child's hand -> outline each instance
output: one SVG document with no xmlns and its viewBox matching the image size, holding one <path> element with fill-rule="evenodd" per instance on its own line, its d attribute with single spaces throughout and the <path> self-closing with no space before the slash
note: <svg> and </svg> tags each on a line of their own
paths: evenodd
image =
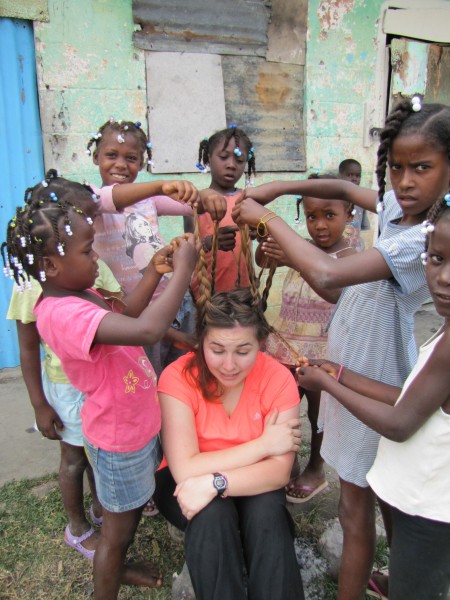
<svg viewBox="0 0 450 600">
<path fill-rule="evenodd" d="M 235 248 L 236 244 L 236 232 L 240 229 L 236 226 L 225 226 L 218 229 L 218 249 L 226 252 L 231 251 Z M 210 251 L 212 247 L 212 235 L 203 238 L 203 243 L 206 249 Z"/>
<path fill-rule="evenodd" d="M 183 235 L 173 239 L 169 245 L 173 248 L 172 262 L 174 271 L 181 268 L 186 268 L 191 271 L 194 269 L 197 259 L 199 247 L 196 244 L 193 234 L 183 234 Z"/>
<path fill-rule="evenodd" d="M 183 204 L 188 204 L 191 206 L 197 205 L 199 201 L 199 193 L 196 187 L 188 181 L 181 180 L 167 181 L 162 184 L 162 193 Z"/>
<path fill-rule="evenodd" d="M 327 379 L 325 378 L 332 377 L 336 380 L 341 366 L 332 362 L 321 359 L 317 360 L 310 360 L 305 357 L 301 357 L 297 362 L 298 367 L 296 369 L 296 378 L 300 386 L 311 391 L 318 391 L 322 390 Z"/>
<path fill-rule="evenodd" d="M 173 271 L 173 262 L 172 257 L 174 250 L 171 244 L 169 244 L 158 251 L 152 256 L 151 262 L 155 268 L 156 272 L 161 275 L 168 273 Z"/>
<path fill-rule="evenodd" d="M 263 255 L 270 259 L 275 260 L 279 266 L 289 266 L 289 262 L 285 254 L 276 241 L 269 235 L 267 238 L 261 241 L 260 246 Z"/>
<path fill-rule="evenodd" d="M 221 221 L 226 214 L 227 206 L 227 202 L 225 197 L 214 190 L 208 188 L 200 192 L 200 201 L 198 205 L 199 213 L 204 212 L 208 212 L 210 215 L 213 221 Z"/>
<path fill-rule="evenodd" d="M 232 218 L 237 225 L 247 224 L 251 227 L 256 227 L 262 216 L 266 214 L 268 210 L 250 198 L 241 198 L 236 201 L 235 207 L 232 212 Z"/>
<path fill-rule="evenodd" d="M 35 413 L 36 425 L 43 437 L 53 440 L 62 440 L 61 436 L 58 434 L 57 429 L 61 431 L 65 428 L 59 416 L 50 404 L 46 404 L 41 407 L 35 409 Z"/>
</svg>

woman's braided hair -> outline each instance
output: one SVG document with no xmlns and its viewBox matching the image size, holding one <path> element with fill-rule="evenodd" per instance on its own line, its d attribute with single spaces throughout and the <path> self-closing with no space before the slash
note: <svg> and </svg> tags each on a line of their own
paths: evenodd
<svg viewBox="0 0 450 600">
<path fill-rule="evenodd" d="M 13 278 L 21 290 L 28 286 L 30 275 L 41 281 L 45 281 L 45 273 L 43 265 L 44 252 L 64 254 L 64 237 L 72 235 L 72 225 L 71 216 L 75 213 L 83 216 L 89 224 L 93 224 L 92 218 L 86 214 L 85 209 L 88 203 L 93 206 L 93 202 L 97 197 L 89 186 L 70 181 L 60 177 L 55 169 L 50 169 L 47 173 L 44 181 L 25 191 L 24 200 L 24 206 L 16 208 L 15 216 L 10 220 L 7 227 L 6 240 L 1 247 L 5 275 Z"/>
<path fill-rule="evenodd" d="M 399 136 L 417 134 L 434 143 L 445 151 L 450 161 L 450 107 L 442 104 L 427 103 L 420 106 L 420 110 L 416 111 L 413 108 L 414 104 L 408 99 L 402 99 L 389 114 L 386 119 L 385 125 L 380 134 L 380 144 L 378 148 L 376 172 L 378 185 L 378 200 L 382 208 L 386 185 L 386 172 L 389 152 L 395 139 Z"/>
</svg>

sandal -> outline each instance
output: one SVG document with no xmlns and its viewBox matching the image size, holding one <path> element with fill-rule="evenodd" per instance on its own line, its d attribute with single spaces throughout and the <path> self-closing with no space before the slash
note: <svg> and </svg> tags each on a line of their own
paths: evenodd
<svg viewBox="0 0 450 600">
<path fill-rule="evenodd" d="M 308 501 L 321 492 L 325 490 L 328 486 L 328 481 L 325 481 L 315 487 L 306 485 L 296 486 L 289 486 L 286 492 L 286 500 L 291 503 L 295 504 L 299 504 L 304 503 Z"/>
<path fill-rule="evenodd" d="M 77 537 L 72 535 L 69 528 L 68 524 L 65 529 L 64 541 L 68 545 L 79 552 L 89 560 L 94 560 L 95 550 L 90 550 L 86 548 L 81 543 L 90 537 L 94 534 L 94 529 L 91 527 L 86 533 L 81 536 Z"/>
<path fill-rule="evenodd" d="M 96 517 L 93 509 L 93 505 L 91 505 L 89 511 L 91 522 L 95 525 L 100 527 L 101 526 L 103 522 L 103 518 L 102 516 Z"/>
<path fill-rule="evenodd" d="M 154 498 L 150 498 L 148 502 L 146 504 L 142 512 L 143 516 L 150 517 L 155 516 L 160 513 L 158 509 L 153 499 Z"/>
<path fill-rule="evenodd" d="M 383 594 L 376 584 L 372 578 L 370 579 L 369 580 L 368 585 L 366 590 L 366 594 L 367 596 L 375 598 L 379 600 L 388 600 L 388 597 Z"/>
</svg>

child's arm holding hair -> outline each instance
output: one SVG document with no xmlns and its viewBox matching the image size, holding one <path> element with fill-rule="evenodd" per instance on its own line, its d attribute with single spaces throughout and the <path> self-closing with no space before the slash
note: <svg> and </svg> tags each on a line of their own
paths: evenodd
<svg viewBox="0 0 450 600">
<path fill-rule="evenodd" d="M 132 297 L 132 307 L 128 309 L 128 313 L 136 316 L 127 316 L 127 314 L 109 313 L 101 320 L 93 342 L 110 345 L 153 345 L 163 337 L 175 317 L 184 295 L 189 285 L 196 260 L 197 253 L 192 234 L 179 239 L 180 241 L 173 253 L 173 273 L 164 292 L 153 302 L 147 305 L 161 277 L 155 266 L 155 259 L 162 251 L 154 255 L 140 282 L 129 296 L 125 299 L 125 303 L 129 304 Z"/>
<path fill-rule="evenodd" d="M 392 275 L 390 268 L 382 254 L 375 248 L 343 258 L 337 261 L 301 237 L 281 218 L 272 213 L 252 199 L 246 198 L 241 202 L 237 203 L 233 211 L 233 218 L 238 224 L 245 223 L 257 229 L 258 223 L 264 222 L 268 234 L 274 238 L 284 252 L 289 262 L 295 270 L 299 271 L 315 291 L 321 295 L 323 290 L 335 288 L 341 288 L 351 285 L 384 279 L 389 279 Z M 314 182 L 332 182 L 340 180 L 310 180 Z M 361 189 L 355 185 L 341 180 L 341 183 L 352 185 L 355 189 Z"/>
<path fill-rule="evenodd" d="M 309 196 L 326 199 L 337 199 L 344 200 L 361 207 L 372 212 L 376 212 L 377 192 L 367 188 L 363 188 L 348 181 L 336 179 L 306 179 L 299 181 L 276 181 L 250 188 L 245 191 L 245 197 L 251 198 L 260 204 L 266 205 L 280 196 L 287 195 L 296 195 Z"/>
<path fill-rule="evenodd" d="M 61 439 L 55 428 L 63 430 L 63 424 L 59 416 L 53 408 L 48 402 L 43 389 L 41 371 L 40 348 L 40 338 L 35 322 L 24 323 L 18 320 L 16 322 L 18 336 L 21 368 L 24 380 L 35 415 L 36 423 L 39 430 L 48 439 L 57 440 Z"/>
<path fill-rule="evenodd" d="M 340 366 L 322 362 L 321 368 L 313 367 L 301 367 L 297 370 L 299 384 L 307 390 L 326 390 L 361 421 L 385 437 L 394 441 L 403 442 L 413 435 L 435 411 L 441 409 L 450 414 L 450 374 L 448 368 L 448 358 L 450 351 L 450 335 L 447 331 L 438 343 L 424 366 L 408 387 L 398 403 L 401 389 L 368 378 L 344 368 L 338 381 L 330 372 L 336 373 Z"/>
</svg>

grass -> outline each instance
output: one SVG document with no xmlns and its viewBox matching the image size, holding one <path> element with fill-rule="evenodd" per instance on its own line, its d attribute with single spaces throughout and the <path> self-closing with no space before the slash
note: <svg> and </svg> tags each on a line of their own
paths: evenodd
<svg viewBox="0 0 450 600">
<path fill-rule="evenodd" d="M 10 482 L 0 489 L 0 599 L 5 600 L 92 600 L 93 595 L 92 574 L 92 564 L 62 541 L 66 521 L 55 475 L 36 479 Z M 167 524 L 161 516 L 150 518 L 143 518 L 139 526 L 135 541 L 130 550 L 130 558 L 150 559 L 157 563 L 165 576 L 163 587 L 157 590 L 122 586 L 119 596 L 120 600 L 171 600 L 172 573 L 180 572 L 184 561 L 183 548 L 169 536 Z M 315 545 L 326 526 L 319 505 L 315 503 L 309 511 L 295 515 L 297 534 Z M 327 576 L 322 582 L 323 597 L 315 600 L 335 600 L 337 593 L 336 583 Z M 378 542 L 376 564 L 382 566 L 388 564 L 386 542 Z M 89 509 L 89 497 L 86 495 L 86 508 Z"/>
<path fill-rule="evenodd" d="M 78 553 L 68 547 L 63 541 L 63 534 L 66 523 L 60 495 L 55 476 L 44 478 L 11 482 L 0 488 L 0 598 L 23 600 L 76 600 L 93 599 L 92 564 Z M 184 559 L 182 546 L 173 542 L 169 536 L 165 519 L 158 517 L 144 518 L 139 526 L 135 541 L 130 551 L 130 557 L 140 559 L 150 559 L 157 563 L 165 575 L 163 587 L 157 590 L 122 586 L 119 600 L 169 600 L 171 596 L 172 574 L 181 570 Z M 33 491 L 49 488 L 43 495 L 36 495 Z M 90 499 L 86 496 L 86 508 Z"/>
</svg>

